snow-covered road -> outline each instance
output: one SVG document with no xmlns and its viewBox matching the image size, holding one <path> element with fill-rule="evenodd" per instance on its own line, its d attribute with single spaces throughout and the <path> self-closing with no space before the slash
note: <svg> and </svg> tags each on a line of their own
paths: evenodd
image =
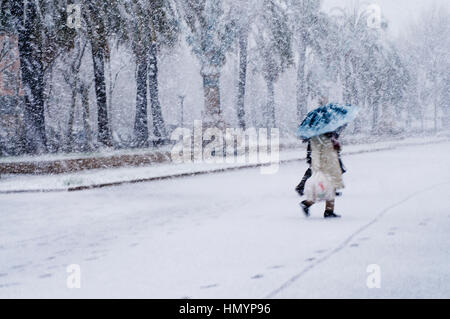
<svg viewBox="0 0 450 319">
<path fill-rule="evenodd" d="M 70 193 L 16 194 L 0 195 L 0 297 L 59 297 L 63 298 L 94 297 L 206 298 L 391 297 L 450 297 L 450 142 L 398 149 L 343 157 L 346 167 L 344 196 L 337 199 L 336 211 L 344 216 L 339 220 L 322 219 L 323 203 L 313 208 L 311 219 L 304 218 L 298 206 L 300 199 L 293 190 L 306 168 L 306 163 L 292 163 L 281 165 L 278 174 L 261 176 L 259 168 L 224 173 Z M 78 264 L 81 270 L 81 288 L 69 289 L 66 284 L 69 264 Z M 366 282 L 368 277 L 367 267 L 374 264 L 378 266 L 381 288 L 368 289 Z"/>
</svg>

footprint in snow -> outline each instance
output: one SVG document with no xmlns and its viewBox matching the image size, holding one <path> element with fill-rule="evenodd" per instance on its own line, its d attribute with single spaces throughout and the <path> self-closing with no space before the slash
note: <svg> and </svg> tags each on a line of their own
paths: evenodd
<svg viewBox="0 0 450 319">
<path fill-rule="evenodd" d="M 253 276 L 252 275 L 251 279 L 259 279 L 264 277 L 263 274 L 257 274 Z"/>
<path fill-rule="evenodd" d="M 94 256 L 86 258 L 83 260 L 88 261 L 93 261 L 98 259 L 98 257 L 97 256 Z"/>
<path fill-rule="evenodd" d="M 66 255 L 72 250 L 60 250 L 62 251 L 58 251 L 53 254 L 57 255 Z"/>
<path fill-rule="evenodd" d="M 40 242 L 42 243 L 38 243 L 35 245 L 40 246 L 47 246 L 50 244 L 46 242 Z"/>
<path fill-rule="evenodd" d="M 29 265 L 30 264 L 20 264 L 18 265 L 14 265 L 10 268 L 15 269 L 17 270 L 22 269 Z"/>
<path fill-rule="evenodd" d="M 48 267 L 47 266 L 47 270 L 51 270 L 62 267 L 63 266 L 56 265 L 52 265 Z"/>
<path fill-rule="evenodd" d="M 106 249 L 97 249 L 99 250 L 94 250 L 90 253 L 93 254 L 100 254 L 108 252 L 108 250 Z"/>
<path fill-rule="evenodd" d="M 268 269 L 279 269 L 284 267 L 284 265 L 276 265 L 268 267 Z"/>
<path fill-rule="evenodd" d="M 18 282 L 14 282 L 10 283 L 0 284 L 0 288 L 6 288 L 14 286 L 18 286 L 21 284 Z"/>
<path fill-rule="evenodd" d="M 206 285 L 199 287 L 202 289 L 208 289 L 220 286 L 217 284 L 209 284 L 211 285 Z"/>
</svg>

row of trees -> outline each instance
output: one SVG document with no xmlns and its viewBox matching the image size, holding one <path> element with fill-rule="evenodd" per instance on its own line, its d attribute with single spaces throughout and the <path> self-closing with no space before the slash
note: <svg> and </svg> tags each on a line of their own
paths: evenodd
<svg viewBox="0 0 450 319">
<path fill-rule="evenodd" d="M 382 19 L 376 28 L 369 23 L 372 13 L 369 7 L 356 5 L 350 8 L 337 8 L 328 15 L 321 11 L 321 2 L 316 0 L 106 0 L 35 0 L 25 1 L 1 0 L 0 4 L 1 14 L 0 29 L 17 36 L 21 68 L 22 85 L 25 93 L 23 112 L 23 150 L 28 153 L 41 153 L 60 148 L 51 146 L 48 124 L 51 114 L 46 113 L 46 104 L 59 99 L 54 96 L 55 74 L 59 72 L 66 84 L 70 102 L 66 136 L 57 136 L 65 151 L 72 151 L 74 142 L 73 126 L 77 101 L 81 97 L 82 115 L 87 149 L 113 145 L 110 119 L 113 100 L 114 76 L 107 82 L 106 69 L 112 47 L 126 48 L 132 52 L 136 83 L 134 125 L 134 137 L 128 146 L 141 147 L 164 144 L 169 134 L 159 96 L 159 62 L 162 52 L 166 54 L 186 42 L 199 63 L 204 95 L 203 121 L 207 125 L 226 127 L 221 99 L 221 77 L 230 55 L 238 54 L 238 67 L 235 110 L 238 125 L 245 129 L 248 120 L 246 101 L 249 73 L 260 75 L 266 85 L 265 102 L 258 107 L 263 119 L 258 125 L 269 127 L 278 127 L 275 97 L 276 84 L 284 72 L 295 69 L 295 114 L 289 115 L 300 123 L 314 101 L 331 98 L 361 106 L 366 110 L 354 127 L 355 132 L 361 131 L 363 121 L 370 115 L 371 131 L 375 134 L 392 131 L 395 114 L 405 110 L 410 124 L 413 118 L 424 118 L 425 106 L 431 103 L 434 107 L 436 129 L 439 111 L 448 122 L 449 62 L 448 13 L 442 10 L 432 10 L 433 16 L 426 17 L 405 41 L 394 43 L 387 38 L 388 23 Z M 91 110 L 89 98 L 91 86 L 95 93 L 96 126 L 91 123 Z M 88 51 L 91 56 L 91 69 L 84 61 Z M 75 4 L 74 11 L 67 10 L 70 4 Z M 92 134 L 95 130 L 98 134 L 95 143 Z M 332 92 L 339 91 L 338 98 Z M 149 134 L 151 117 L 151 139 Z"/>
</svg>

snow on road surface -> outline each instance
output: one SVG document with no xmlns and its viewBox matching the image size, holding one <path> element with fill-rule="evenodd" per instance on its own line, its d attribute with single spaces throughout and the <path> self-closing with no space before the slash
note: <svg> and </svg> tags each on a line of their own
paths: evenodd
<svg viewBox="0 0 450 319">
<path fill-rule="evenodd" d="M 172 162 L 162 163 L 157 163 L 140 167 L 128 167 L 104 169 L 95 169 L 82 171 L 73 173 L 37 175 L 21 174 L 10 174 L 2 175 L 0 179 L 0 193 L 22 192 L 59 191 L 66 191 L 71 188 L 78 187 L 85 187 L 113 183 L 125 183 L 137 180 L 166 177 L 183 174 L 196 174 L 202 172 L 206 173 L 226 169 L 241 167 L 256 164 L 245 161 L 241 162 L 236 159 L 236 163 L 218 163 L 214 164 L 196 163 L 193 164 L 185 163 L 176 164 Z M 450 135 L 444 136 L 424 137 L 412 137 L 395 140 L 379 141 L 365 141 L 365 143 L 346 145 L 342 155 L 360 153 L 370 151 L 388 149 L 410 145 L 414 145 L 440 143 L 449 140 Z M 306 144 L 302 143 L 298 140 L 299 145 L 295 148 L 280 151 L 280 160 L 283 162 L 297 160 L 306 156 Z"/>
<path fill-rule="evenodd" d="M 72 298 L 87 297 L 212 298 L 246 298 L 353 297 L 357 298 L 400 297 L 450 297 L 450 169 L 450 142 L 437 144 L 398 148 L 394 150 L 345 156 L 344 162 L 348 170 L 344 177 L 347 186 L 342 197 L 337 199 L 336 211 L 344 216 L 338 220 L 323 220 L 323 203 L 314 206 L 309 220 L 303 216 L 298 206 L 300 199 L 293 190 L 306 168 L 306 163 L 295 162 L 281 165 L 278 174 L 261 176 L 259 169 L 253 169 L 70 193 L 16 194 L 0 195 L 0 297 L 51 297 Z M 81 289 L 68 289 L 67 284 L 67 267 L 71 264 L 79 264 L 81 271 Z M 368 277 L 367 266 L 378 264 L 381 287 L 369 289 L 366 283 Z"/>
</svg>

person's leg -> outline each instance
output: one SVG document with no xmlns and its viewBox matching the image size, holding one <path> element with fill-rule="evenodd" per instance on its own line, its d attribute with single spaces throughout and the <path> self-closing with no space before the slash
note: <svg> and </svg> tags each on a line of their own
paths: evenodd
<svg viewBox="0 0 450 319">
<path fill-rule="evenodd" d="M 299 195 L 302 196 L 304 195 L 304 190 L 307 179 L 308 179 L 312 176 L 312 172 L 310 168 L 308 168 L 305 173 L 301 181 L 298 186 L 297 186 L 295 190 L 296 190 Z"/>
<path fill-rule="evenodd" d="M 326 201 L 326 203 L 325 210 L 327 211 L 334 212 L 335 200 L 329 200 L 331 201 Z"/>
<path fill-rule="evenodd" d="M 335 214 L 334 211 L 335 203 L 335 199 L 326 201 L 326 203 L 324 215 L 325 218 L 333 218 L 340 217 L 340 215 Z"/>
<path fill-rule="evenodd" d="M 315 203 L 312 201 L 305 200 L 301 202 L 300 205 L 303 210 L 305 215 L 308 217 L 310 215 L 309 210 L 309 208 Z"/>
</svg>

